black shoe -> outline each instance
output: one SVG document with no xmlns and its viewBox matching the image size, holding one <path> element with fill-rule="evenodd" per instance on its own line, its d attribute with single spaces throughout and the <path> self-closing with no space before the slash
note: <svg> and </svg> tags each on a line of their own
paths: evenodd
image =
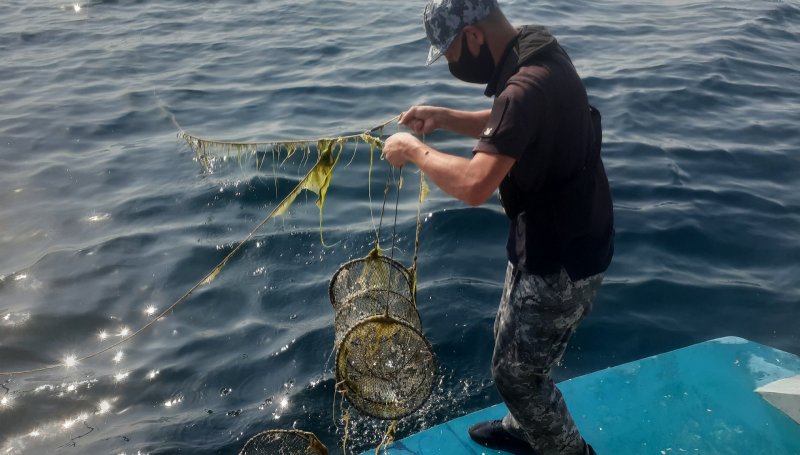
<svg viewBox="0 0 800 455">
<path fill-rule="evenodd" d="M 501 420 L 488 421 L 480 422 L 467 429 L 470 436 L 476 443 L 488 448 L 505 451 L 517 455 L 537 455 L 527 442 L 513 435 L 504 428 Z"/>
</svg>

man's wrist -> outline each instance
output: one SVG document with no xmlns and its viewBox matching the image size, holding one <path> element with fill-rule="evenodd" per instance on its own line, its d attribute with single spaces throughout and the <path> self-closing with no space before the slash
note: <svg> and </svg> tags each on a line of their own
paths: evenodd
<svg viewBox="0 0 800 455">
<path fill-rule="evenodd" d="M 441 107 L 437 109 L 435 116 L 435 125 L 440 129 L 451 130 L 451 110 L 448 108 Z"/>
</svg>

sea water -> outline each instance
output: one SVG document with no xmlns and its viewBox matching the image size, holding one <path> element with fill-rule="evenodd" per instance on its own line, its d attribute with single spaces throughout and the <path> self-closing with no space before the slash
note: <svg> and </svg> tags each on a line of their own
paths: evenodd
<svg viewBox="0 0 800 455">
<path fill-rule="evenodd" d="M 300 179 L 299 165 L 261 168 L 230 158 L 206 172 L 176 135 L 180 127 L 200 137 L 258 141 L 311 138 L 363 131 L 418 103 L 476 110 L 491 106 L 481 87 L 453 80 L 442 62 L 426 68 L 427 43 L 420 18 L 425 1 L 127 1 L 5 0 L 0 11 L 0 370 L 28 370 L 86 356 L 127 337 L 159 315 L 216 265 Z M 613 191 L 617 238 L 615 257 L 590 317 L 582 324 L 554 375 L 560 380 L 712 338 L 733 334 L 800 354 L 800 179 L 800 6 L 796 1 L 538 2 L 500 1 L 512 22 L 546 24 L 570 54 L 605 122 L 604 160 Z M 332 309 L 327 296 L 328 280 L 342 262 L 368 254 L 374 243 L 388 167 L 376 154 L 369 201 L 369 153 L 349 146 L 333 177 L 323 214 L 323 246 L 314 195 L 300 197 L 288 215 L 268 223 L 211 284 L 200 289 L 129 342 L 71 367 L 0 378 L 0 453 L 162 454 L 235 454 L 249 437 L 266 428 L 295 428 L 313 431 L 337 454 L 343 433 L 341 401 L 334 402 Z M 505 269 L 504 246 L 508 223 L 495 200 L 473 209 L 434 189 L 422 209 L 418 302 L 424 330 L 438 357 L 441 376 L 427 405 L 399 425 L 399 437 L 500 401 L 489 374 L 493 322 Z M 417 214 L 415 170 L 408 167 L 397 206 L 392 189 L 382 225 L 382 245 L 388 246 L 395 231 L 396 258 L 410 265 Z M 347 448 L 356 451 L 376 445 L 388 424 L 353 415 Z M 473 141 L 437 132 L 425 138 L 434 147 L 469 157 Z"/>
</svg>

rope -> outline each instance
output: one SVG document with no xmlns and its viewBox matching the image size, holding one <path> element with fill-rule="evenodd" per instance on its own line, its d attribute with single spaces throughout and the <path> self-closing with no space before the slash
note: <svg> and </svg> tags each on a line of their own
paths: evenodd
<svg viewBox="0 0 800 455">
<path fill-rule="evenodd" d="M 397 185 L 396 203 L 395 206 L 394 221 L 392 237 L 392 246 L 390 256 L 391 260 L 393 258 L 396 242 L 396 234 L 397 220 L 399 208 L 399 200 L 400 192 L 402 185 L 402 177 L 403 167 L 400 167 L 398 180 Z"/>
<path fill-rule="evenodd" d="M 425 192 L 426 184 L 424 174 L 421 169 L 419 172 L 420 175 L 419 190 L 418 209 L 415 238 L 414 254 L 412 262 L 412 282 L 413 284 L 412 295 L 416 296 L 417 286 L 417 267 L 420 241 L 421 223 L 421 208 L 426 196 Z M 425 134 L 423 133 L 422 138 L 422 142 L 425 143 Z"/>
<path fill-rule="evenodd" d="M 392 168 L 390 166 L 387 170 L 386 184 L 384 190 L 384 196 L 380 216 L 379 222 L 376 233 L 376 247 L 379 248 L 380 237 L 380 233 L 386 205 L 388 193 L 390 188 L 390 180 Z"/>
<path fill-rule="evenodd" d="M 425 183 L 424 174 L 420 170 L 420 192 L 419 197 L 417 218 L 415 238 L 414 254 L 412 262 L 412 269 L 411 269 L 413 284 L 413 295 L 416 295 L 417 275 L 417 266 L 420 241 L 421 223 L 421 209 L 424 198 L 424 187 Z"/>
</svg>

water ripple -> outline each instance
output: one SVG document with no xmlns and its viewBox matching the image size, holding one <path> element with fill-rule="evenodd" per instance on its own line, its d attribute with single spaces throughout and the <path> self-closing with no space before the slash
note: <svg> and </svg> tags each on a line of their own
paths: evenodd
<svg viewBox="0 0 800 455">
<path fill-rule="evenodd" d="M 445 65 L 424 66 L 426 43 L 417 2 L 342 1 L 190 2 L 92 0 L 80 3 L 12 0 L 0 4 L 0 103 L 0 183 L 0 329 L 0 364 L 5 368 L 35 367 L 96 351 L 145 324 L 197 282 L 260 221 L 304 174 L 298 162 L 256 172 L 253 159 L 219 159 L 213 172 L 204 172 L 177 138 L 172 118 L 199 136 L 248 140 L 303 138 L 362 131 L 415 104 L 440 104 L 464 110 L 490 107 L 480 88 L 451 79 Z M 800 6 L 790 2 L 640 1 L 632 4 L 580 1 L 563 3 L 505 0 L 506 13 L 518 23 L 537 20 L 550 26 L 572 57 L 605 121 L 604 157 L 614 196 L 617 233 L 616 255 L 599 298 L 555 374 L 562 379 L 718 336 L 738 335 L 800 353 L 797 327 L 800 192 L 797 188 L 800 110 Z M 374 244 L 388 165 L 376 158 L 369 202 L 366 149 L 346 148 L 344 156 L 353 164 L 337 166 L 321 222 L 314 195 L 302 195 L 287 215 L 270 222 L 212 282 L 128 344 L 70 368 L 2 380 L 7 404 L 0 408 L 0 452 L 43 453 L 75 448 L 82 453 L 234 453 L 258 430 L 296 426 L 317 432 L 330 447 L 337 447 L 343 432 L 332 404 L 334 381 L 329 358 L 333 347 L 333 311 L 327 300 L 327 282 L 341 262 L 367 254 Z M 401 425 L 400 436 L 499 401 L 488 374 L 493 321 L 503 276 L 507 221 L 496 202 L 471 210 L 434 189 L 423 209 L 418 300 L 424 328 L 438 355 L 442 374 L 429 404 Z M 416 216 L 417 176 L 406 172 L 397 215 L 396 259 L 411 264 Z M 368 449 L 382 437 L 386 425 L 357 415 L 352 422 L 352 448 Z M 437 147 L 469 156 L 471 141 L 436 132 L 426 139 Z M 381 229 L 381 246 L 389 252 L 395 207 L 389 203 Z"/>
</svg>

